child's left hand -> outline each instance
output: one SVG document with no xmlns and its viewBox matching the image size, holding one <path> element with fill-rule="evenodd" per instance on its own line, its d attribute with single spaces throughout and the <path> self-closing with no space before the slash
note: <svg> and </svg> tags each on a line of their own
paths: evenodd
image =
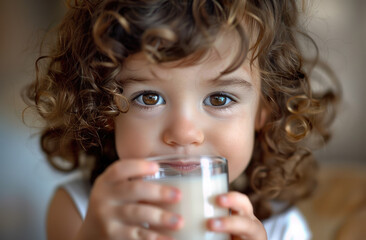
<svg viewBox="0 0 366 240">
<path fill-rule="evenodd" d="M 255 216 L 253 212 L 253 207 L 248 197 L 245 195 L 238 192 L 229 192 L 229 193 L 221 195 L 217 197 L 217 203 L 220 207 L 229 208 L 233 211 L 231 216 L 210 219 L 207 223 L 209 230 L 219 232 L 224 232 L 228 233 L 232 235 L 232 239 L 237 240 L 267 240 L 267 235 L 263 225 Z"/>
</svg>

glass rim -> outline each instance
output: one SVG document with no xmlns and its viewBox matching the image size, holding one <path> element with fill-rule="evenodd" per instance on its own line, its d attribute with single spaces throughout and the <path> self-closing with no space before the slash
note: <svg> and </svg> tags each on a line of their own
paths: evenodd
<svg viewBox="0 0 366 240">
<path fill-rule="evenodd" d="M 215 159 L 227 164 L 227 159 L 221 156 L 215 155 L 195 155 L 177 154 L 173 154 L 171 155 L 167 155 L 155 156 L 146 158 L 147 161 L 156 161 L 156 162 L 169 160 L 174 161 L 185 159 L 195 160 L 208 159 Z"/>
</svg>

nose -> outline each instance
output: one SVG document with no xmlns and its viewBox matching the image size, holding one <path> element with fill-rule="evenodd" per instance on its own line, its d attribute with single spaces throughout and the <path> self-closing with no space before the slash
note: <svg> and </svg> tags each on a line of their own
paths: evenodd
<svg viewBox="0 0 366 240">
<path fill-rule="evenodd" d="M 204 142 L 204 133 L 202 129 L 198 125 L 197 120 L 185 118 L 181 116 L 182 117 L 175 118 L 171 121 L 165 129 L 163 133 L 163 141 L 167 144 L 171 146 L 186 146 L 193 145 L 198 146 Z"/>
</svg>

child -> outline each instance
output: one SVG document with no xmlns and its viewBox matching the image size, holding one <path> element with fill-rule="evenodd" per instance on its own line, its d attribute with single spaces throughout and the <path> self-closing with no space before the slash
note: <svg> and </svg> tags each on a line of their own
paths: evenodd
<svg viewBox="0 0 366 240">
<path fill-rule="evenodd" d="M 315 141 L 326 142 L 329 138 L 328 128 L 333 116 L 333 106 L 338 98 L 333 91 L 313 93 L 296 36 L 300 31 L 297 21 L 299 11 L 295 0 L 228 1 L 224 0 L 81 0 L 68 1 L 69 9 L 58 30 L 57 40 L 49 55 L 37 59 L 37 79 L 28 89 L 28 96 L 46 123 L 41 140 L 42 148 L 51 164 L 59 169 L 71 171 L 92 161 L 90 184 L 82 181 L 65 184 L 57 190 L 50 204 L 47 221 L 47 239 L 171 239 L 157 231 L 142 226 L 144 222 L 156 228 L 179 230 L 184 224 L 182 217 L 157 207 L 157 203 L 174 204 L 181 199 L 180 189 L 129 179 L 154 173 L 158 165 L 145 160 L 147 157 L 174 154 L 200 155 L 205 154 L 224 156 L 228 160 L 231 192 L 217 197 L 217 205 L 233 210 L 229 217 L 207 220 L 207 228 L 212 231 L 229 233 L 235 239 L 310 239 L 310 233 L 300 213 L 292 207 L 295 202 L 309 195 L 313 188 L 315 163 L 311 153 Z M 67 164 L 57 164 L 57 157 L 64 159 Z"/>
</svg>

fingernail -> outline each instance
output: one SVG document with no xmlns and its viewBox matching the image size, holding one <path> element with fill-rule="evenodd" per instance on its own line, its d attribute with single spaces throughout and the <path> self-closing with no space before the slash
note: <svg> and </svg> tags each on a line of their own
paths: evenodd
<svg viewBox="0 0 366 240">
<path fill-rule="evenodd" d="M 149 168 L 153 171 L 158 171 L 159 167 L 159 165 L 157 163 L 153 162 L 151 162 L 149 166 Z"/>
<path fill-rule="evenodd" d="M 169 195 L 170 199 L 176 199 L 178 197 L 179 193 L 179 191 L 175 189 L 171 189 Z"/>
<path fill-rule="evenodd" d="M 219 199 L 220 203 L 223 204 L 227 204 L 228 203 L 228 199 L 227 196 L 223 196 L 225 195 L 219 197 Z"/>
<path fill-rule="evenodd" d="M 174 226 L 179 222 L 179 216 L 175 215 L 174 215 L 170 217 L 169 221 L 169 225 Z"/>
<path fill-rule="evenodd" d="M 221 220 L 215 219 L 211 221 L 211 227 L 214 229 L 221 229 L 223 225 Z"/>
</svg>

